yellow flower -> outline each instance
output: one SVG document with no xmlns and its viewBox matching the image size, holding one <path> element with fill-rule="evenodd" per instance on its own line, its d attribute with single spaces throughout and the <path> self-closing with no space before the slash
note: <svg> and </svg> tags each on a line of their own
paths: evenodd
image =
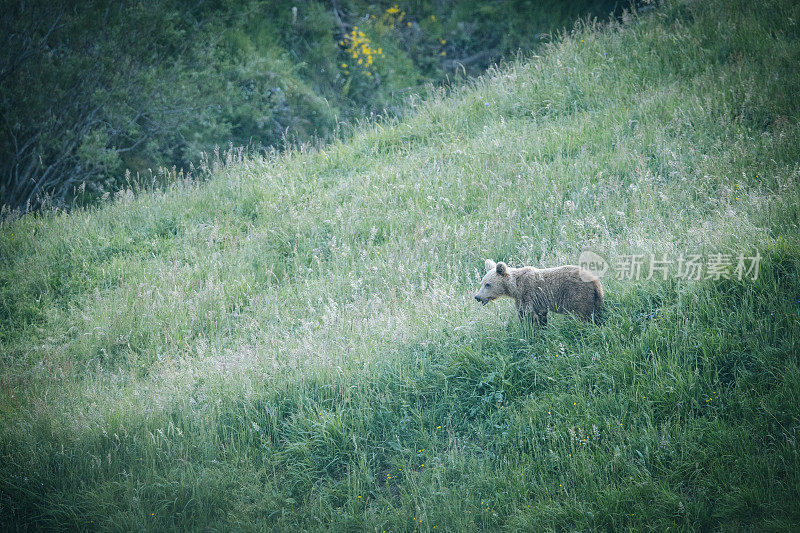
<svg viewBox="0 0 800 533">
<path fill-rule="evenodd" d="M 346 63 L 342 63 L 341 66 L 342 68 L 346 68 L 347 66 L 347 64 Z"/>
<path fill-rule="evenodd" d="M 431 15 L 431 21 L 435 21 L 434 22 L 436 21 L 436 17 L 435 15 Z"/>
<path fill-rule="evenodd" d="M 441 39 L 441 38 L 439 39 L 441 44 L 443 45 L 446 44 L 447 41 L 445 39 Z"/>
</svg>

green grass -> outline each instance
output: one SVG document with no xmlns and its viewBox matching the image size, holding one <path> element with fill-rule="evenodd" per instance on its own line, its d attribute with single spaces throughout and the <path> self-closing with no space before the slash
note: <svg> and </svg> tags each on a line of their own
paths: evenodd
<svg viewBox="0 0 800 533">
<path fill-rule="evenodd" d="M 405 122 L 364 124 L 345 142 L 223 165 L 212 179 L 126 196 L 99 208 L 26 216 L 0 228 L 0 514 L 8 528 L 147 530 L 187 529 L 411 531 L 653 529 L 786 530 L 800 528 L 800 460 L 797 443 L 800 420 L 800 68 L 800 8 L 790 2 L 678 2 L 602 29 L 586 25 L 536 57 L 506 65 L 448 95 L 433 90 Z M 574 263 L 584 247 L 613 260 L 627 254 L 762 254 L 758 280 L 603 280 L 608 310 L 601 326 L 555 316 L 545 330 L 523 327 L 508 300 L 482 308 L 473 300 L 486 256 L 517 266 Z"/>
</svg>

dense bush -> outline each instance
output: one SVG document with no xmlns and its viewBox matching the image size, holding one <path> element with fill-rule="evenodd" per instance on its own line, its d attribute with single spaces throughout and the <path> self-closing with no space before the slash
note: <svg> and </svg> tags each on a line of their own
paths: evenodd
<svg viewBox="0 0 800 533">
<path fill-rule="evenodd" d="M 5 3 L 0 29 L 5 36 L 0 55 L 0 111 L 4 120 L 0 127 L 0 204 L 25 210 L 39 206 L 48 196 L 57 207 L 76 199 L 84 202 L 118 190 L 133 178 L 152 182 L 156 167 L 179 167 L 189 171 L 202 152 L 230 144 L 257 149 L 330 137 L 339 126 L 372 114 L 399 113 L 402 98 L 429 82 L 438 82 L 455 73 L 473 74 L 517 49 L 529 49 L 547 38 L 547 32 L 570 23 L 585 11 L 606 17 L 614 3 L 600 0 L 536 3 L 518 1 L 444 3 L 428 1 L 378 5 L 359 0 L 338 3 L 238 0 L 186 4 L 177 0 L 129 2 L 94 0 L 79 3 L 37 0 Z"/>
</svg>

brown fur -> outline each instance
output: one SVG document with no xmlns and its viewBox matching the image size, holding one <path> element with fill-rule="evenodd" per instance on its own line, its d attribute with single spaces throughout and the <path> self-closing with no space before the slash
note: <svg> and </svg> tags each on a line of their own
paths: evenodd
<svg viewBox="0 0 800 533">
<path fill-rule="evenodd" d="M 496 264 L 490 260 L 486 260 L 487 273 L 481 283 L 481 290 L 474 297 L 484 305 L 497 298 L 506 296 L 514 299 L 520 320 L 536 320 L 541 326 L 546 324 L 548 311 L 565 314 L 570 312 L 585 321 L 591 321 L 593 317 L 599 319 L 603 304 L 603 290 L 599 279 L 589 272 L 577 266 L 569 265 L 551 268 L 539 269 L 533 267 L 509 268 L 502 262 Z"/>
</svg>

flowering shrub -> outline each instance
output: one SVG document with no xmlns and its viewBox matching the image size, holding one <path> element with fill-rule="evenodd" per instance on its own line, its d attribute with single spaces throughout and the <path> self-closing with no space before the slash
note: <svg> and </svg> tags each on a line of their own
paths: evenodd
<svg viewBox="0 0 800 533">
<path fill-rule="evenodd" d="M 351 32 L 345 35 L 344 39 L 339 42 L 340 46 L 344 47 L 344 50 L 350 62 L 350 66 L 346 61 L 341 64 L 345 74 L 350 75 L 350 68 L 359 69 L 364 76 L 371 77 L 374 73 L 374 62 L 375 58 L 384 56 L 382 48 L 373 48 L 371 41 L 364 32 L 359 30 L 357 26 L 354 26 Z"/>
<path fill-rule="evenodd" d="M 384 13 L 379 20 L 379 24 L 383 25 L 391 29 L 395 28 L 398 25 L 402 22 L 406 15 L 406 11 L 401 11 L 396 3 L 394 6 L 387 9 Z M 407 24 L 411 24 L 408 21 Z"/>
<path fill-rule="evenodd" d="M 396 4 L 384 11 L 380 16 L 370 15 L 366 24 L 376 40 L 386 43 L 386 39 L 403 43 L 400 48 L 390 50 L 391 56 L 396 59 L 397 53 L 404 56 L 427 57 L 424 63 L 438 63 L 437 56 L 446 56 L 445 46 L 448 41 L 441 36 L 441 28 L 435 15 L 421 19 L 419 23 L 412 23 L 405 11 Z M 339 44 L 342 48 L 346 57 L 340 64 L 343 74 L 348 77 L 353 72 L 358 71 L 368 78 L 377 79 L 376 59 L 386 57 L 382 47 L 374 44 L 362 29 L 355 25 L 352 30 L 344 35 Z"/>
</svg>

